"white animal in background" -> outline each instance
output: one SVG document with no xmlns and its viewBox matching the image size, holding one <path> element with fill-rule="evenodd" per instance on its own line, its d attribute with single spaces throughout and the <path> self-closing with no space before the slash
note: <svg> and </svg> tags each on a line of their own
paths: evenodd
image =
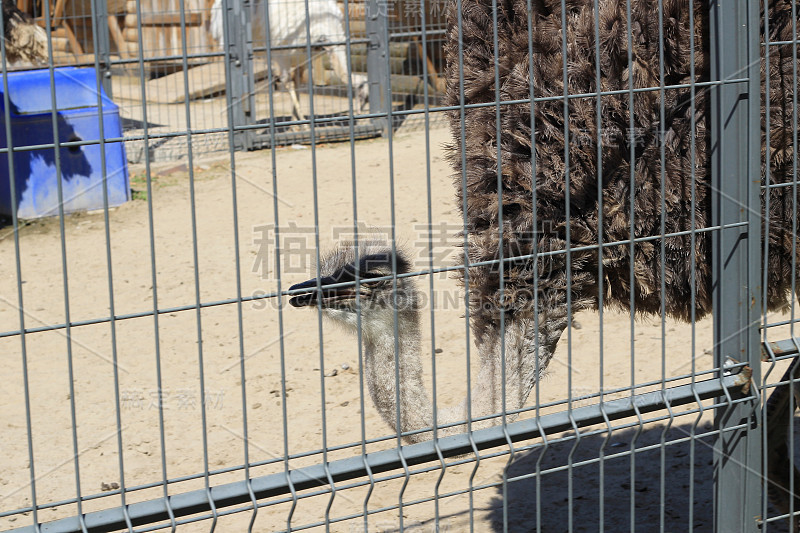
<svg viewBox="0 0 800 533">
<path fill-rule="evenodd" d="M 269 44 L 265 30 L 264 0 L 254 0 L 251 20 L 254 46 L 298 46 L 298 48 L 273 50 L 271 54 L 273 67 L 278 74 L 278 78 L 288 91 L 292 101 L 292 114 L 295 119 L 302 120 L 301 108 L 295 85 L 295 75 L 297 68 L 305 66 L 308 61 L 306 44 L 310 41 L 313 48 L 323 48 L 330 58 L 332 68 L 337 77 L 344 83 L 351 79 L 354 96 L 357 100 L 356 109 L 362 110 L 367 100 L 368 94 L 367 75 L 354 73 L 348 77 L 346 50 L 345 44 L 334 45 L 325 43 L 343 43 L 346 38 L 343 13 L 336 0 L 307 0 L 308 8 L 306 12 L 306 0 L 267 1 L 269 12 Z M 215 0 L 212 8 L 210 30 L 213 38 L 221 45 L 224 41 L 222 0 Z"/>
</svg>

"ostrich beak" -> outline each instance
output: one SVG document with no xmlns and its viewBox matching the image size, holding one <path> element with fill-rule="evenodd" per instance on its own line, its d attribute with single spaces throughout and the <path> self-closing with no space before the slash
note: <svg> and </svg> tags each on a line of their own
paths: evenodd
<svg viewBox="0 0 800 533">
<path fill-rule="evenodd" d="M 347 280 L 338 279 L 331 276 L 319 278 L 319 283 L 321 290 L 299 295 L 290 299 L 289 303 L 294 307 L 300 307 L 316 305 L 328 301 L 334 301 L 353 298 L 356 294 L 355 287 L 346 287 L 326 288 L 326 285 L 336 284 Z M 290 290 L 305 289 L 315 289 L 318 287 L 317 278 L 290 286 Z"/>
</svg>

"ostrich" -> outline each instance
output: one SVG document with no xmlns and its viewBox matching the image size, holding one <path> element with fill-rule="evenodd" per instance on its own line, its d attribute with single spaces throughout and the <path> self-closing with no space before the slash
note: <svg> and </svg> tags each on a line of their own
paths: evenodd
<svg viewBox="0 0 800 533">
<path fill-rule="evenodd" d="M 30 20 L 28 16 L 18 9 L 13 0 L 2 0 L 6 60 L 11 65 L 33 65 L 45 63 L 48 59 L 47 38 L 45 30 Z"/>
<path fill-rule="evenodd" d="M 566 21 L 561 19 L 561 0 L 538 0 L 531 3 L 533 58 L 529 56 L 527 0 L 497 0 L 500 96 L 503 101 L 523 102 L 531 96 L 554 98 L 531 103 L 504 104 L 500 109 L 501 132 L 498 140 L 494 104 L 463 109 L 464 137 L 459 111 L 449 113 L 454 142 L 449 148 L 459 206 L 466 206 L 466 252 L 472 264 L 510 258 L 503 269 L 503 291 L 497 265 L 470 267 L 465 281 L 469 289 L 471 326 L 480 356 L 480 370 L 472 394 L 472 417 L 501 413 L 504 403 L 507 411 L 521 408 L 550 361 L 571 313 L 604 305 L 651 315 L 662 313 L 680 320 L 700 319 L 712 310 L 711 262 L 691 259 L 711 256 L 709 232 L 687 233 L 709 227 L 711 217 L 709 131 L 710 100 L 704 90 L 697 89 L 692 107 L 689 83 L 709 80 L 708 0 L 695 0 L 692 13 L 686 0 L 663 0 L 665 85 L 680 87 L 664 91 L 634 92 L 632 110 L 629 104 L 629 78 L 634 88 L 659 87 L 659 0 L 631 1 L 633 69 L 629 70 L 626 1 L 599 0 L 600 87 L 605 93 L 598 118 L 595 97 L 570 99 L 567 116 L 570 135 L 583 134 L 580 144 L 565 140 L 562 65 L 568 64 L 568 94 L 596 93 L 595 23 L 594 0 L 572 0 Z M 385 280 L 373 286 L 369 278 L 408 271 L 409 259 L 369 243 L 361 245 L 358 263 L 351 247 L 336 248 L 320 266 L 320 285 L 353 280 L 357 269 L 363 282 L 358 293 L 353 287 L 335 288 L 292 298 L 292 306 L 320 306 L 327 316 L 353 327 L 357 298 L 362 306 L 365 363 L 371 396 L 384 420 L 398 432 L 412 432 L 432 425 L 432 407 L 422 382 L 418 353 L 419 335 L 411 280 L 397 280 L 400 405 L 396 406 L 394 340 L 393 300 Z M 493 0 L 462 0 L 448 4 L 447 56 L 447 106 L 495 103 Z M 762 60 L 762 74 L 770 68 L 771 82 L 768 95 L 762 81 L 762 99 L 771 98 L 770 184 L 792 182 L 793 57 L 791 44 L 772 46 L 769 66 Z M 770 194 L 767 285 L 765 309 L 786 310 L 790 299 L 793 256 L 793 187 L 776 187 L 762 193 L 762 205 Z M 770 40 L 786 43 L 792 40 L 791 3 L 787 0 L 768 1 Z M 466 420 L 466 401 L 439 412 L 439 425 Z M 631 254 L 629 239 L 661 235 L 662 204 L 666 235 L 663 250 L 660 241 L 638 241 Z M 568 219 L 571 257 L 569 272 L 565 253 L 548 254 L 546 261 L 534 252 L 566 250 Z M 695 78 L 690 69 L 690 17 L 694 17 Z M 459 19 L 463 46 L 463 101 L 460 96 Z M 430 431 L 408 435 L 409 443 L 432 437 Z M 631 143 L 635 141 L 635 181 L 631 183 Z M 502 171 L 502 208 L 498 207 L 498 165 Z M 632 112 L 637 138 L 626 137 Z M 663 185 L 659 139 L 665 143 Z M 569 207 L 563 173 L 569 164 Z M 290 288 L 317 288 L 317 279 Z M 562 28 L 565 33 L 567 57 L 562 58 Z M 597 140 L 602 140 L 602 160 L 597 162 Z M 501 382 L 501 358 L 505 358 L 506 380 Z M 623 243 L 602 248 L 602 258 L 596 243 Z M 598 280 L 598 264 L 602 261 L 604 278 Z M 660 106 L 665 108 L 665 123 L 660 123 Z M 635 229 L 631 234 L 631 212 L 635 213 Z M 569 163 L 565 159 L 565 143 L 569 142 Z"/>
<path fill-rule="evenodd" d="M 663 313 L 679 320 L 700 319 L 712 310 L 711 266 L 710 257 L 710 232 L 690 232 L 709 227 L 711 220 L 710 100 L 705 89 L 690 90 L 689 83 L 710 81 L 709 0 L 695 0 L 692 11 L 687 0 L 631 0 L 630 28 L 625 0 L 570 0 L 564 21 L 561 0 L 530 1 L 532 36 L 528 32 L 528 0 L 462 0 L 448 5 L 446 105 L 464 110 L 449 113 L 453 139 L 449 155 L 466 225 L 466 252 L 471 263 L 489 264 L 501 257 L 509 259 L 502 271 L 496 265 L 471 267 L 462 279 L 469 288 L 471 325 L 480 355 L 480 371 L 472 392 L 472 416 L 476 418 L 521 408 L 551 359 L 570 313 L 603 305 L 650 315 Z M 354 329 L 360 307 L 368 390 L 383 419 L 411 443 L 431 438 L 434 412 L 422 379 L 418 320 L 413 282 L 408 278 L 397 279 L 395 292 L 385 276 L 409 272 L 410 264 L 405 255 L 365 242 L 356 257 L 352 247 L 337 247 L 320 265 L 321 278 L 292 286 L 293 290 L 354 281 L 357 272 L 361 285 L 327 288 L 292 298 L 295 307 L 319 306 L 327 316 Z M 762 184 L 761 205 L 770 227 L 762 236 L 762 247 L 769 245 L 764 308 L 769 311 L 785 310 L 789 304 L 794 261 L 800 262 L 792 218 L 798 199 L 793 192 L 793 125 L 796 57 L 793 47 L 792 1 L 763 0 L 761 16 L 769 19 L 770 46 L 769 62 L 762 56 Z M 786 512 L 792 497 L 798 510 L 800 502 L 789 482 L 786 440 L 791 394 L 788 384 L 776 390 L 768 405 L 768 489 L 772 502 Z M 468 406 L 464 403 L 438 411 L 438 425 L 454 423 L 442 434 L 463 431 Z M 605 91 L 598 109 L 596 96 L 569 99 L 565 117 L 563 94 L 590 94 Z M 595 45 L 595 1 L 599 12 L 599 65 Z M 630 239 L 661 235 L 673 235 L 658 241 L 641 240 L 631 250 Z M 572 248 L 569 264 L 564 253 L 548 254 L 546 261 L 535 252 L 564 250 Z M 675 89 L 629 93 L 629 89 L 659 87 L 662 83 Z M 695 63 L 690 65 L 691 23 L 694 27 Z M 495 104 L 498 94 L 505 103 L 499 110 L 499 136 Z M 769 132 L 763 102 L 770 99 Z M 505 383 L 500 372 L 503 357 L 506 369 Z M 623 244 L 598 248 L 598 242 Z M 490 418 L 476 427 L 498 423 Z M 395 387 L 395 373 L 399 374 L 399 395 Z M 525 104 L 532 94 L 541 100 Z M 495 61 L 494 38 L 499 48 Z"/>
<path fill-rule="evenodd" d="M 306 17 L 306 0 L 296 0 L 277 2 L 268 1 L 269 13 L 269 34 L 270 42 L 266 43 L 264 0 L 256 0 L 252 13 L 253 41 L 257 46 L 265 44 L 269 47 L 295 45 L 299 48 L 273 50 L 271 54 L 273 66 L 278 74 L 278 79 L 288 90 L 292 103 L 292 116 L 297 120 L 303 120 L 301 109 L 295 86 L 296 69 L 307 61 L 306 48 L 309 34 L 312 47 L 323 47 L 330 58 L 332 69 L 341 82 L 346 83 L 351 80 L 354 95 L 357 100 L 357 110 L 362 110 L 367 100 L 368 90 L 366 75 L 353 73 L 352 78 L 348 76 L 345 45 L 329 45 L 325 43 L 344 42 L 346 38 L 343 13 L 335 0 L 307 0 L 309 17 Z M 222 0 L 215 0 L 211 11 L 210 31 L 214 39 L 220 44 L 224 43 Z"/>
</svg>

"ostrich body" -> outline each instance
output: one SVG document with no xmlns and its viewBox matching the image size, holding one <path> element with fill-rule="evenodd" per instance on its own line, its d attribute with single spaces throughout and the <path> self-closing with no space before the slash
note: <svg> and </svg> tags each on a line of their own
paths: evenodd
<svg viewBox="0 0 800 533">
<path fill-rule="evenodd" d="M 292 102 L 292 114 L 295 119 L 302 120 L 301 109 L 295 86 L 295 75 L 298 68 L 306 63 L 308 58 L 305 46 L 310 40 L 311 48 L 322 47 L 330 57 L 332 70 L 343 84 L 351 81 L 358 109 L 362 109 L 368 97 L 367 76 L 355 73 L 348 77 L 346 49 L 344 45 L 330 45 L 325 43 L 345 42 L 346 38 L 343 13 L 335 0 L 309 0 L 267 1 L 269 12 L 269 43 L 265 29 L 264 0 L 256 0 L 254 4 L 251 21 L 253 42 L 257 47 L 265 44 L 270 47 L 289 45 L 303 46 L 301 48 L 273 50 L 271 54 L 273 67 L 277 73 L 279 81 L 287 88 Z M 214 39 L 220 44 L 224 43 L 222 0 L 215 0 L 211 13 L 210 31 Z M 306 14 L 306 1 L 308 5 L 308 18 Z"/>
<path fill-rule="evenodd" d="M 2 0 L 6 61 L 12 65 L 35 65 L 44 63 L 48 60 L 47 37 L 45 30 L 36 24 L 26 15 L 17 8 L 14 0 Z"/>
<path fill-rule="evenodd" d="M 711 224 L 710 170 L 712 157 L 709 135 L 710 99 L 706 89 L 697 87 L 692 107 L 690 87 L 664 90 L 663 99 L 658 90 L 634 93 L 632 110 L 627 90 L 659 87 L 659 0 L 631 1 L 633 65 L 628 69 L 628 27 L 625 0 L 600 0 L 600 87 L 596 86 L 594 0 L 570 0 L 566 21 L 561 20 L 561 0 L 541 0 L 532 2 L 532 58 L 528 55 L 527 0 L 498 1 L 500 100 L 554 97 L 558 99 L 501 106 L 501 134 L 498 140 L 494 106 L 464 110 L 463 154 L 466 161 L 466 187 L 462 189 L 462 148 L 460 112 L 450 113 L 454 141 L 450 154 L 460 203 L 465 194 L 469 260 L 482 261 L 500 258 L 500 211 L 502 215 L 503 258 L 567 249 L 566 223 L 570 222 L 569 248 L 595 247 L 571 253 L 571 310 L 597 307 L 602 292 L 603 304 L 630 310 L 632 295 L 636 312 L 659 315 L 663 301 L 666 314 L 680 320 L 699 319 L 712 310 L 711 269 L 710 256 L 710 232 L 689 234 L 664 238 L 663 254 L 660 240 L 636 243 L 631 257 L 630 239 L 662 235 L 662 202 L 665 235 L 704 229 Z M 468 277 L 477 342 L 493 341 L 499 326 L 497 308 L 504 307 L 512 322 L 530 306 L 528 299 L 515 297 L 538 291 L 545 313 L 566 306 L 567 268 L 565 253 L 540 261 L 516 261 L 506 267 L 502 300 L 497 273 L 491 267 L 471 268 Z M 691 14 L 688 0 L 663 0 L 664 86 L 709 81 L 708 1 L 696 0 Z M 792 79 L 792 45 L 770 46 L 770 65 L 762 62 L 762 100 L 770 98 L 771 149 L 769 175 L 771 185 L 792 182 L 792 99 L 797 81 Z M 466 105 L 496 102 L 491 0 L 462 0 L 464 101 Z M 766 306 L 771 311 L 787 306 L 792 276 L 792 227 L 793 199 L 791 186 L 770 190 L 769 241 Z M 452 2 L 448 14 L 447 105 L 460 106 L 457 12 Z M 791 3 L 783 0 L 769 0 L 770 41 L 792 40 Z M 599 123 L 596 96 L 570 99 L 566 117 L 570 139 L 565 137 L 564 94 L 596 93 L 622 90 L 623 94 L 602 95 Z M 694 17 L 695 73 L 692 79 L 690 59 L 690 17 Z M 498 201 L 498 165 L 502 172 L 502 211 Z M 763 82 L 767 67 L 772 78 L 768 95 Z M 634 180 L 631 184 L 631 145 L 635 150 Z M 567 60 L 562 55 L 562 28 L 566 35 Z M 566 192 L 565 168 L 569 167 L 569 197 Z M 568 66 L 566 91 L 562 71 L 565 61 Z M 602 140 L 602 160 L 598 161 L 597 141 Z M 603 261 L 603 279 L 598 279 L 598 262 Z M 696 288 L 694 311 L 691 307 L 693 281 Z M 601 240 L 605 244 L 600 258 L 596 247 Z M 661 137 L 665 153 L 662 179 Z M 632 111 L 634 132 L 629 132 Z M 498 141 L 502 159 L 497 161 Z"/>
<path fill-rule="evenodd" d="M 449 150 L 459 202 L 466 225 L 466 251 L 471 264 L 511 258 L 501 271 L 497 265 L 472 267 L 462 279 L 469 289 L 471 325 L 480 355 L 480 371 L 472 392 L 472 418 L 522 408 L 542 372 L 546 369 L 571 312 L 606 305 L 643 314 L 664 314 L 685 321 L 707 315 L 712 307 L 711 235 L 711 186 L 710 97 L 702 86 L 693 95 L 689 84 L 710 81 L 709 0 L 695 0 L 692 11 L 687 0 L 631 0 L 630 29 L 624 0 L 570 0 L 563 21 L 561 0 L 463 0 L 448 3 L 446 106 L 489 105 L 449 112 L 454 141 Z M 338 248 L 319 266 L 324 278 L 292 286 L 292 290 L 355 280 L 356 269 L 363 283 L 358 287 L 330 288 L 291 299 L 294 306 L 320 305 L 326 315 L 354 329 L 361 309 L 366 375 L 371 397 L 384 420 L 411 443 L 431 438 L 432 406 L 421 375 L 419 327 L 411 279 L 397 278 L 396 298 L 386 281 L 370 282 L 370 278 L 409 271 L 403 255 L 361 244 L 358 262 L 352 248 Z M 769 18 L 769 35 L 761 39 L 788 44 L 771 45 L 768 62 L 761 47 L 762 159 L 761 210 L 767 219 L 761 247 L 769 246 L 764 307 L 767 311 L 785 310 L 789 304 L 794 261 L 800 264 L 792 222 L 798 199 L 793 192 L 793 119 L 795 94 L 792 3 L 786 0 L 763 0 L 761 15 Z M 783 511 L 800 502 L 789 482 L 786 440 L 792 391 L 798 396 L 796 385 L 778 387 L 768 405 L 767 460 L 770 498 Z M 462 431 L 468 407 L 465 402 L 439 411 L 438 425 L 455 423 L 440 434 Z M 496 119 L 498 93 L 501 101 L 543 100 L 501 105 L 499 135 Z M 598 111 L 597 96 L 568 99 L 565 112 L 565 95 L 590 94 L 604 91 Z M 770 146 L 766 146 L 766 99 L 770 101 Z M 595 1 L 599 10 L 599 55 L 595 47 Z M 690 64 L 690 21 L 694 28 L 695 65 Z M 679 88 L 632 92 L 663 85 Z M 472 428 L 498 423 L 488 418 Z M 566 253 L 536 254 L 571 249 L 569 263 Z M 506 367 L 505 382 L 500 378 L 503 359 Z M 630 240 L 669 234 L 656 240 Z"/>
<path fill-rule="evenodd" d="M 532 1 L 532 58 L 529 54 L 528 0 L 496 1 L 500 100 L 525 100 L 531 97 L 557 97 L 533 103 L 505 104 L 500 108 L 501 133 L 498 139 L 494 105 L 463 109 L 464 139 L 459 111 L 449 113 L 454 140 L 450 152 L 459 204 L 466 198 L 467 251 L 471 263 L 524 256 L 504 264 L 502 292 L 498 265 L 468 268 L 471 325 L 480 355 L 480 370 L 471 394 L 473 418 L 521 408 L 551 358 L 571 312 L 597 307 L 601 303 L 621 309 L 653 314 L 664 313 L 679 320 L 700 319 L 712 309 L 711 264 L 710 251 L 709 225 L 711 217 L 709 133 L 710 101 L 705 90 L 697 88 L 692 107 L 689 83 L 709 80 L 708 1 L 696 0 L 690 13 L 688 0 L 663 0 L 664 85 L 685 87 L 660 91 L 635 92 L 632 110 L 627 93 L 602 96 L 599 133 L 596 97 L 570 99 L 567 114 L 570 136 L 581 135 L 581 143 L 565 140 L 562 29 L 566 34 L 567 94 L 596 93 L 594 0 L 570 0 L 567 20 L 561 21 L 561 0 Z M 361 291 L 328 289 L 319 297 L 295 297 L 293 306 L 320 305 L 329 317 L 355 327 L 355 299 L 373 303 L 362 311 L 368 385 L 373 399 L 386 422 L 398 431 L 409 432 L 432 426 L 432 407 L 422 380 L 419 359 L 419 325 L 413 306 L 398 309 L 400 405 L 396 406 L 394 321 L 390 296 L 373 300 L 376 291 L 391 291 L 386 285 L 370 288 L 369 277 L 392 273 L 391 251 L 362 243 L 360 263 L 348 247 L 336 249 L 321 265 L 322 284 L 354 280 L 354 269 L 361 271 Z M 642 88 L 659 87 L 659 0 L 631 1 L 633 67 L 629 70 L 626 1 L 600 0 L 600 90 L 607 92 Z M 448 4 L 447 59 L 447 106 L 495 103 L 493 0 L 462 0 Z M 771 100 L 770 184 L 792 182 L 792 97 L 795 90 L 792 67 L 796 61 L 791 44 L 772 46 L 769 66 L 762 59 L 762 75 L 769 67 L 772 85 L 761 95 Z M 770 194 L 766 309 L 786 309 L 793 275 L 792 186 L 762 191 L 762 206 Z M 792 41 L 791 3 L 775 0 L 767 2 L 771 41 Z M 439 424 L 464 421 L 467 403 L 439 411 Z M 636 242 L 631 256 L 630 239 L 661 235 L 662 204 L 665 234 L 686 233 L 661 240 Z M 534 252 L 566 250 L 568 218 L 571 255 L 569 267 L 564 253 L 535 258 Z M 414 302 L 412 282 L 398 280 L 398 296 Z M 460 91 L 459 19 L 462 25 L 464 97 Z M 690 16 L 694 19 L 695 66 L 693 79 L 690 60 Z M 394 259 L 399 274 L 407 271 L 408 261 L 399 255 Z M 636 141 L 634 179 L 631 184 L 631 143 Z M 499 208 L 497 166 L 501 167 L 502 209 Z M 636 137 L 626 136 L 632 111 Z M 429 432 L 410 435 L 408 441 L 430 438 Z M 291 288 L 317 288 L 316 279 Z M 602 159 L 597 161 L 597 139 L 603 140 Z M 569 208 L 564 170 L 569 164 Z M 660 138 L 665 144 L 663 185 Z M 603 261 L 603 279 L 598 279 L 598 262 Z M 665 122 L 660 124 L 660 107 L 665 108 Z M 504 358 L 507 377 L 500 376 Z"/>
</svg>

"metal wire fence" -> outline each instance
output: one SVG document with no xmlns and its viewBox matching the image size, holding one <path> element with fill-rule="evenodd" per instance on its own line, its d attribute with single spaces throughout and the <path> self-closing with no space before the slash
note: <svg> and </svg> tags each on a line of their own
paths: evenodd
<svg viewBox="0 0 800 533">
<path fill-rule="evenodd" d="M 800 350 L 795 332 L 797 252 L 797 3 L 790 1 L 709 3 L 697 0 L 503 1 L 499 0 L 120 2 L 19 3 L 48 34 L 47 68 L 31 69 L 7 62 L 8 37 L 2 42 L 3 116 L 0 156 L 0 351 L 3 355 L 0 524 L 2 531 L 493 531 L 795 531 L 794 375 L 780 376 Z"/>
</svg>

